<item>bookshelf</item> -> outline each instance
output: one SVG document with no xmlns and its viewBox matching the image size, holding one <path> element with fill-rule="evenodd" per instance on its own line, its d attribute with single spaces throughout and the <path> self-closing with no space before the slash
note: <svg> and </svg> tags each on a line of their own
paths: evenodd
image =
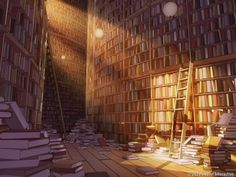
<svg viewBox="0 0 236 177">
<path fill-rule="evenodd" d="M 62 109 L 63 116 L 65 121 L 65 125 L 66 131 L 69 131 L 78 119 L 85 117 L 85 97 L 86 63 L 86 47 L 87 25 L 87 6 L 86 1 L 81 2 L 73 1 L 66 1 L 48 0 L 46 3 L 47 14 L 49 19 L 48 24 L 48 28 L 49 44 L 51 52 L 51 57 L 55 70 Z M 43 119 L 45 122 L 49 122 L 57 128 L 59 128 L 58 119 L 48 120 L 51 119 L 50 115 L 54 113 L 44 107 Z M 46 90 L 45 100 L 49 100 L 49 104 L 54 101 L 53 96 L 53 87 L 49 91 Z M 48 82 L 44 82 L 48 87 L 52 87 Z M 57 111 L 54 116 L 58 115 Z M 54 109 L 57 106 L 53 105 Z"/>
<path fill-rule="evenodd" d="M 187 122 L 187 135 L 194 134 L 205 134 L 207 125 L 215 122 L 214 111 L 235 112 L 235 61 L 236 55 L 235 40 L 236 18 L 235 14 L 236 6 L 235 0 L 221 1 L 175 0 L 178 6 L 177 14 L 173 17 L 164 17 L 162 9 L 167 0 L 137 1 L 128 0 L 122 1 L 112 0 L 108 2 L 97 1 L 89 3 L 89 20 L 95 20 L 87 25 L 90 30 L 90 37 L 88 41 L 93 40 L 88 47 L 89 63 L 87 59 L 87 67 L 90 68 L 87 90 L 87 117 L 97 125 L 106 135 L 106 129 L 110 137 L 114 137 L 122 143 L 136 138 L 138 134 L 147 132 L 146 125 L 153 124 L 157 133 L 166 138 L 170 137 L 171 122 L 176 94 L 176 86 L 178 78 L 178 70 L 180 66 L 186 67 L 191 59 L 193 63 L 193 76 L 192 93 L 190 99 L 190 105 Z M 97 27 L 102 28 L 105 34 L 103 38 L 98 39 L 93 36 L 93 32 Z M 117 104 L 123 105 L 118 115 L 113 115 L 115 99 Z M 110 93 L 108 89 L 113 88 L 119 90 L 123 91 Z M 112 75 L 117 75 L 121 72 L 120 76 L 112 80 Z M 120 61 L 116 68 L 112 64 Z M 116 101 L 116 95 L 122 94 L 119 97 Z M 181 119 L 176 123 L 181 125 Z M 113 127 L 113 131 L 109 130 Z"/>
<path fill-rule="evenodd" d="M 0 56 L 0 95 L 4 97 L 6 101 L 16 101 L 27 120 L 31 128 L 39 128 L 41 125 L 42 101 L 43 87 L 42 82 L 44 78 L 44 69 L 45 53 L 44 44 L 46 36 L 47 21 L 44 1 L 38 0 L 24 0 L 14 1 L 4 0 L 0 2 L 0 45 L 1 49 Z"/>
</svg>

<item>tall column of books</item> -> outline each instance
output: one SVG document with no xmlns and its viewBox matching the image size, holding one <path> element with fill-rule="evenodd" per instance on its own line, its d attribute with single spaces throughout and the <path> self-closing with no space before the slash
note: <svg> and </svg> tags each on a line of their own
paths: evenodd
<svg viewBox="0 0 236 177">
<path fill-rule="evenodd" d="M 8 101 L 16 101 L 23 113 L 26 117 L 32 128 L 38 128 L 41 124 L 41 114 L 42 94 L 43 86 L 42 82 L 44 73 L 45 49 L 44 45 L 46 32 L 46 15 L 44 1 L 38 0 L 24 0 L 14 1 L 4 0 L 0 2 L 0 11 L 1 15 L 0 20 L 0 49 L 1 53 L 0 60 L 0 95 Z"/>
</svg>

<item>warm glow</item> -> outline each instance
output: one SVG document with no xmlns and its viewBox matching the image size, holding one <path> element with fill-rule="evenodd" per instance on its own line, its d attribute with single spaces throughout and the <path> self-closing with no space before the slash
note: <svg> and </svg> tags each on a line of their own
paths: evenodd
<svg viewBox="0 0 236 177">
<path fill-rule="evenodd" d="M 177 13 L 177 4 L 174 2 L 168 2 L 164 5 L 163 10 L 164 15 L 168 17 L 173 16 Z"/>
<path fill-rule="evenodd" d="M 98 38 L 102 38 L 104 34 L 103 30 L 101 28 L 97 28 L 95 32 L 95 36 Z"/>
<path fill-rule="evenodd" d="M 63 54 L 61 57 L 62 60 L 65 60 L 66 58 L 65 54 L 64 56 Z"/>
</svg>

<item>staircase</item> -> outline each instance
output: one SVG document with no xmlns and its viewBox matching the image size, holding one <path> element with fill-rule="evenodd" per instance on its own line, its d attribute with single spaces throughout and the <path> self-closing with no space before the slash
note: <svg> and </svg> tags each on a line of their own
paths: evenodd
<svg viewBox="0 0 236 177">
<path fill-rule="evenodd" d="M 180 67 L 179 69 L 177 87 L 176 98 L 175 102 L 174 113 L 172 119 L 171 135 L 170 140 L 169 157 L 174 158 L 181 159 L 182 157 L 182 144 L 184 143 L 186 134 L 186 123 L 188 116 L 190 98 L 191 90 L 192 79 L 193 69 L 193 64 L 194 63 L 190 62 L 188 68 L 184 68 Z M 177 130 L 177 125 L 178 127 L 180 124 L 181 128 Z M 180 137 L 175 134 L 180 133 Z"/>
</svg>

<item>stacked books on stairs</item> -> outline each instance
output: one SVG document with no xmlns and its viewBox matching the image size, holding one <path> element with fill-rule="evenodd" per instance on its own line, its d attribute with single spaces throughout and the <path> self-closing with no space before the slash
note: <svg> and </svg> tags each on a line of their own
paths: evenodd
<svg viewBox="0 0 236 177">
<path fill-rule="evenodd" d="M 206 138 L 205 136 L 193 135 L 186 140 L 182 147 L 183 153 L 183 159 L 187 160 L 189 164 L 195 164 L 199 165 L 202 164 L 203 160 L 203 159 L 200 154 L 201 154 L 202 148 L 206 140 Z"/>
<path fill-rule="evenodd" d="M 8 131 L 0 133 L 0 177 L 34 177 L 48 177 L 50 174 L 50 169 L 52 156 L 50 153 L 49 140 L 46 135 L 39 131 L 29 131 L 24 130 L 20 131 Z"/>
<path fill-rule="evenodd" d="M 79 161 L 73 160 L 61 160 L 63 161 L 55 162 L 52 167 L 52 172 L 55 177 L 84 177 L 85 175 L 84 169 L 83 167 L 83 163 Z"/>
<path fill-rule="evenodd" d="M 222 138 L 217 136 L 208 136 L 208 137 L 204 145 L 203 144 L 202 154 L 203 152 L 202 156 L 204 157 L 203 165 L 204 169 L 210 169 L 212 170 L 219 169 L 220 166 L 228 163 L 229 160 L 227 152 L 224 148 L 225 147 L 221 146 L 222 142 Z"/>
<path fill-rule="evenodd" d="M 221 116 L 216 128 L 216 134 L 220 137 L 222 138 L 221 146 L 224 150 L 227 158 L 228 158 L 228 163 L 220 166 L 221 170 L 227 171 L 228 172 L 232 172 L 232 168 L 229 168 L 230 165 L 236 169 L 236 166 L 232 157 L 234 157 L 234 154 L 236 154 L 236 116 L 235 116 L 231 113 L 225 113 Z"/>
</svg>

